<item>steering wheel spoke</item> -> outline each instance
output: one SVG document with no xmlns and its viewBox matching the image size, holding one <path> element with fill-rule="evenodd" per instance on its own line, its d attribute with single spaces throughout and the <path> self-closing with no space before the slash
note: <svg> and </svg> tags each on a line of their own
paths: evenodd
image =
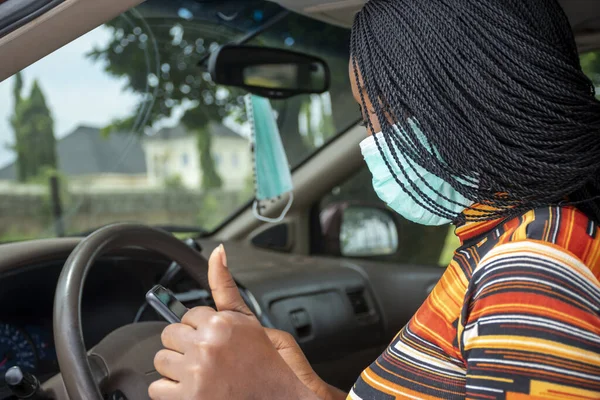
<svg viewBox="0 0 600 400">
<path fill-rule="evenodd" d="M 101 356 L 96 354 L 88 354 L 88 360 L 94 381 L 100 388 L 104 387 L 110 375 L 109 370 L 105 362 Z"/>
</svg>

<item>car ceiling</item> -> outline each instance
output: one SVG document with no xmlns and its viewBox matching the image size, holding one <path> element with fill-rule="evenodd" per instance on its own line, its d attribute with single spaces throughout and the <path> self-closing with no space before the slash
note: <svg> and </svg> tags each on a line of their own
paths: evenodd
<svg viewBox="0 0 600 400">
<path fill-rule="evenodd" d="M 351 27 L 353 22 L 354 16 L 367 1 L 365 0 L 271 0 L 286 8 L 329 23 L 345 27 Z M 559 0 L 570 20 L 577 38 L 581 52 L 589 49 L 600 47 L 600 1 L 596 0 Z"/>
</svg>

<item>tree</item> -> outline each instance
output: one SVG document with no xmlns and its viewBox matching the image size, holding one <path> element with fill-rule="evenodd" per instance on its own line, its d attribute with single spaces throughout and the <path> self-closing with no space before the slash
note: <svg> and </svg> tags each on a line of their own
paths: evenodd
<svg viewBox="0 0 600 400">
<path fill-rule="evenodd" d="M 231 90 L 220 90 L 212 81 L 208 73 L 199 71 L 196 63 L 208 50 L 227 40 L 230 35 L 225 32 L 201 26 L 196 23 L 169 17 L 141 19 L 137 17 L 132 25 L 131 19 L 119 17 L 106 24 L 112 31 L 112 40 L 104 46 L 95 49 L 88 55 L 91 59 L 105 64 L 105 71 L 111 75 L 126 79 L 126 89 L 140 95 L 140 102 L 130 117 L 112 123 L 105 131 L 120 130 L 141 133 L 147 127 L 164 118 L 171 117 L 174 111 L 183 107 L 187 108 L 180 120 L 186 127 L 197 136 L 200 160 L 203 170 L 202 188 L 207 189 L 218 188 L 223 183 L 215 167 L 211 151 L 211 140 L 209 126 L 210 121 L 221 121 L 235 108 L 242 104 Z M 133 12 L 132 17 L 138 16 Z"/>
<path fill-rule="evenodd" d="M 581 65 L 584 73 L 591 79 L 596 88 L 600 88 L 600 52 L 596 51 L 592 51 L 584 54 L 580 57 L 581 61 Z M 596 95 L 600 98 L 600 94 L 597 89 Z"/>
<path fill-rule="evenodd" d="M 18 72 L 15 77 L 15 84 L 13 89 L 13 93 L 15 105 L 15 108 L 17 108 L 21 102 L 22 98 L 21 94 L 23 89 L 23 84 L 22 73 Z"/>
<path fill-rule="evenodd" d="M 212 139 L 207 127 L 202 128 L 202 132 L 197 135 L 197 142 L 200 159 L 200 163 L 202 170 L 202 188 L 205 190 L 222 187 L 222 180 L 217 171 L 212 153 Z"/>
<path fill-rule="evenodd" d="M 199 60 L 222 44 L 228 43 L 259 25 L 257 17 L 266 19 L 280 10 L 279 6 L 269 3 L 248 1 L 249 6 L 238 12 L 234 20 L 228 21 L 218 16 L 226 5 L 216 2 L 193 6 L 203 10 L 193 19 L 178 18 L 174 12 L 182 5 L 167 6 L 162 2 L 149 0 L 134 10 L 105 24 L 113 33 L 110 42 L 93 50 L 89 55 L 92 60 L 103 63 L 108 74 L 124 79 L 126 89 L 140 95 L 140 102 L 130 117 L 113 123 L 107 130 L 115 129 L 142 132 L 144 128 L 166 117 L 171 117 L 176 109 L 186 109 L 180 121 L 191 131 L 197 135 L 203 173 L 206 177 L 202 184 L 204 188 L 220 187 L 221 181 L 210 155 L 211 139 L 207 127 L 212 120 L 221 123 L 224 118 L 234 116 L 241 120 L 245 118 L 243 91 L 233 88 L 222 88 L 213 83 L 208 72 L 197 65 Z M 306 50 L 314 54 L 326 57 L 334 69 L 346 71 L 349 31 L 321 23 L 299 15 L 293 14 L 252 40 L 250 44 L 292 48 L 298 51 Z M 287 157 L 292 165 L 297 165 L 316 144 L 307 144 L 299 128 L 299 117 L 303 104 L 310 102 L 310 96 L 299 96 L 283 101 L 272 101 L 273 106 L 279 117 L 278 121 L 283 143 L 287 149 L 294 149 Z M 346 74 L 334 74 L 332 85 L 337 88 L 344 87 L 344 101 L 348 102 L 349 81 Z M 352 122 L 347 113 L 339 113 L 344 117 L 335 123 L 335 128 L 329 136 L 348 126 Z M 358 108 L 353 105 L 356 114 Z"/>
<path fill-rule="evenodd" d="M 13 90 L 15 109 L 11 122 L 15 135 L 15 142 L 14 149 L 17 155 L 17 177 L 19 181 L 24 182 L 35 178 L 48 168 L 55 169 L 57 165 L 56 144 L 53 127 L 53 120 L 44 95 L 37 81 L 33 82 L 29 98 L 23 98 L 22 94 L 23 88 L 23 81 L 21 73 L 18 73 L 15 80 L 15 85 Z"/>
</svg>

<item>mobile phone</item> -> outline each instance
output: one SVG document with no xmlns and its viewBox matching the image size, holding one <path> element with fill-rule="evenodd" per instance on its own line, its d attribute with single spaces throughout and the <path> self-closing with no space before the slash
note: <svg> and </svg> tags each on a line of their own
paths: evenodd
<svg viewBox="0 0 600 400">
<path fill-rule="evenodd" d="M 146 295 L 146 301 L 151 306 L 166 320 L 170 323 L 179 323 L 188 310 L 180 301 L 176 299 L 175 295 L 169 290 L 160 285 L 155 285 Z"/>
</svg>

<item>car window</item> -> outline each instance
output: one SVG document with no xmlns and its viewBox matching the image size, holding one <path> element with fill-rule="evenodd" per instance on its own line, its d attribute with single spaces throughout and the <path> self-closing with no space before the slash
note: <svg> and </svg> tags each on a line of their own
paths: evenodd
<svg viewBox="0 0 600 400">
<path fill-rule="evenodd" d="M 365 164 L 357 174 L 335 188 L 321 200 L 319 206 L 322 224 L 326 225 L 327 211 L 340 204 L 349 204 L 361 212 L 352 212 L 345 216 L 339 235 L 341 241 L 348 240 L 347 247 L 353 247 L 345 252 L 355 254 L 344 254 L 343 250 L 340 255 L 360 256 L 361 252 L 365 258 L 371 258 L 396 264 L 433 265 L 447 266 L 451 259 L 454 251 L 460 245 L 452 227 L 447 226 L 437 227 L 422 226 L 408 221 L 392 211 L 388 210 L 388 216 L 394 220 L 396 227 L 391 227 L 389 223 L 381 223 L 383 219 L 379 210 L 387 210 L 386 204 L 379 199 L 372 186 L 372 175 Z M 323 225 L 321 231 L 326 235 L 327 227 Z M 319 250 L 323 253 L 329 253 L 326 247 Z M 396 246 L 389 246 L 390 239 Z M 395 234 L 390 236 L 390 227 Z M 327 237 L 322 239 L 327 242 Z M 335 237 L 330 240 L 335 241 Z"/>
<path fill-rule="evenodd" d="M 272 102 L 290 165 L 295 167 L 360 118 L 352 98 L 347 72 L 349 31 L 291 13 L 258 35 L 257 31 L 284 10 L 270 1 L 254 0 L 219 2 L 200 2 L 193 0 L 148 0 L 139 6 L 70 43 L 0 84 L 0 242 L 81 233 L 113 222 L 139 222 L 147 224 L 176 226 L 191 232 L 213 230 L 253 197 L 252 160 L 248 142 L 249 127 L 245 116 L 242 90 L 215 85 L 202 61 L 220 45 L 236 41 L 247 35 L 255 35 L 249 44 L 285 48 L 322 57 L 330 64 L 333 79 L 330 91 L 321 95 L 306 95 Z"/>
<path fill-rule="evenodd" d="M 581 55 L 581 65 L 584 72 L 591 79 L 593 83 L 596 88 L 596 97 L 600 99 L 600 50 L 593 50 L 585 53 Z"/>
</svg>

